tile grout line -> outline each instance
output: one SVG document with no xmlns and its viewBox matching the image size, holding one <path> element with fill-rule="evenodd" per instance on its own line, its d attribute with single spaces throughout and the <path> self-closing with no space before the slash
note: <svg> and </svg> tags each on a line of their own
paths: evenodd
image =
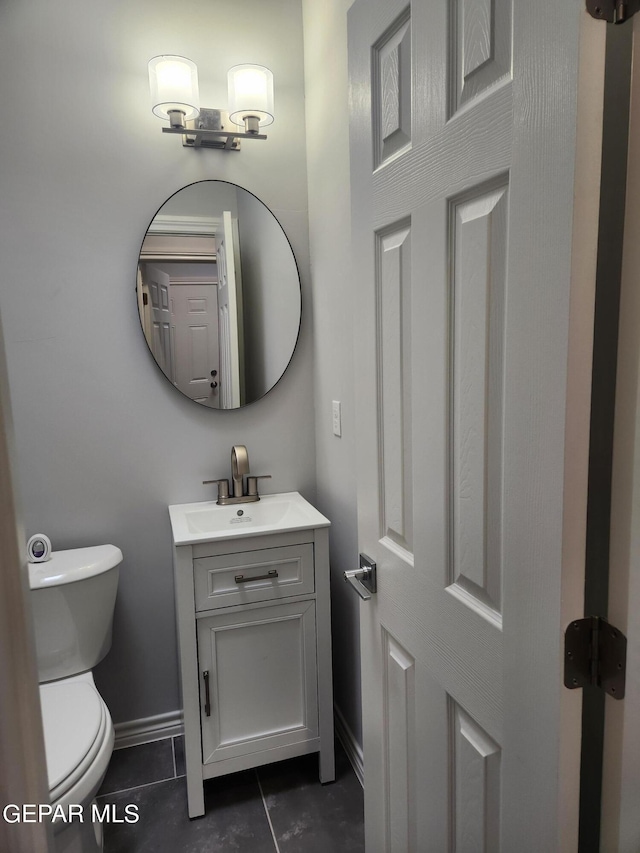
<svg viewBox="0 0 640 853">
<path fill-rule="evenodd" d="M 182 777 L 166 777 L 168 778 L 153 781 L 139 785 L 124 789 L 121 789 L 104 793 L 97 793 L 96 798 L 106 797 L 138 790 L 154 785 L 160 784 L 164 782 L 174 781 L 174 778 L 184 778 Z"/>
<path fill-rule="evenodd" d="M 280 853 L 280 849 L 276 837 L 272 823 L 264 794 L 260 780 L 257 768 L 256 767 L 255 772 L 256 778 L 260 792 L 265 812 L 272 836 L 275 847 L 276 853 Z"/>
<path fill-rule="evenodd" d="M 175 738 L 173 737 L 171 738 L 172 752 L 173 765 L 174 773 L 174 778 L 177 778 L 177 769 L 175 751 Z"/>
</svg>

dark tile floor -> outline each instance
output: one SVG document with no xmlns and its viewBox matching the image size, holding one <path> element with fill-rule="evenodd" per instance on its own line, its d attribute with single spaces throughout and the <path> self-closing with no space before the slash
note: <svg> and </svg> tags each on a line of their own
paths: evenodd
<svg viewBox="0 0 640 853">
<path fill-rule="evenodd" d="M 105 853 L 251 853 L 355 853 L 364 851 L 363 792 L 341 746 L 336 744 L 336 782 L 328 785 L 318 783 L 318 755 L 310 755 L 207 781 L 205 785 L 205 817 L 192 820 L 188 819 L 184 771 L 183 738 L 176 737 L 115 751 L 98 797 L 101 808 L 109 803 L 119 819 L 125 819 L 125 805 L 136 805 L 139 818 L 138 823 L 112 822 L 105 824 Z"/>
</svg>

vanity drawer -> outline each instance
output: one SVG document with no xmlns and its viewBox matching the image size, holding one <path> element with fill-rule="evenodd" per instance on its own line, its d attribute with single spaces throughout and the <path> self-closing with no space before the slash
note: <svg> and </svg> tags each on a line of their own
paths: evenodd
<svg viewBox="0 0 640 853">
<path fill-rule="evenodd" d="M 313 547 L 310 543 L 241 553 L 201 558 L 193 560 L 196 612 L 246 603 L 285 598 L 314 592 L 314 574 Z"/>
</svg>

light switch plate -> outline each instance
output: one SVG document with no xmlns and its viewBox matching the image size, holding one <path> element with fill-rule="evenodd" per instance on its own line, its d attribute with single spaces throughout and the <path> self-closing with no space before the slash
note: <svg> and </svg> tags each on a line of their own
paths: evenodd
<svg viewBox="0 0 640 853">
<path fill-rule="evenodd" d="M 341 437 L 341 402 L 333 400 L 332 403 L 332 412 L 333 434 L 338 437 Z"/>
</svg>

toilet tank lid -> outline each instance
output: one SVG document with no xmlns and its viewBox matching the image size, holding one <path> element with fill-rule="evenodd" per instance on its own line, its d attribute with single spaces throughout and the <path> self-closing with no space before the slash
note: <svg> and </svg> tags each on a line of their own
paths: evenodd
<svg viewBox="0 0 640 853">
<path fill-rule="evenodd" d="M 28 564 L 30 589 L 46 588 L 71 583 L 104 573 L 120 564 L 123 558 L 122 552 L 118 547 L 111 545 L 96 546 L 58 551 L 52 551 L 50 559 L 45 562 Z"/>
</svg>

